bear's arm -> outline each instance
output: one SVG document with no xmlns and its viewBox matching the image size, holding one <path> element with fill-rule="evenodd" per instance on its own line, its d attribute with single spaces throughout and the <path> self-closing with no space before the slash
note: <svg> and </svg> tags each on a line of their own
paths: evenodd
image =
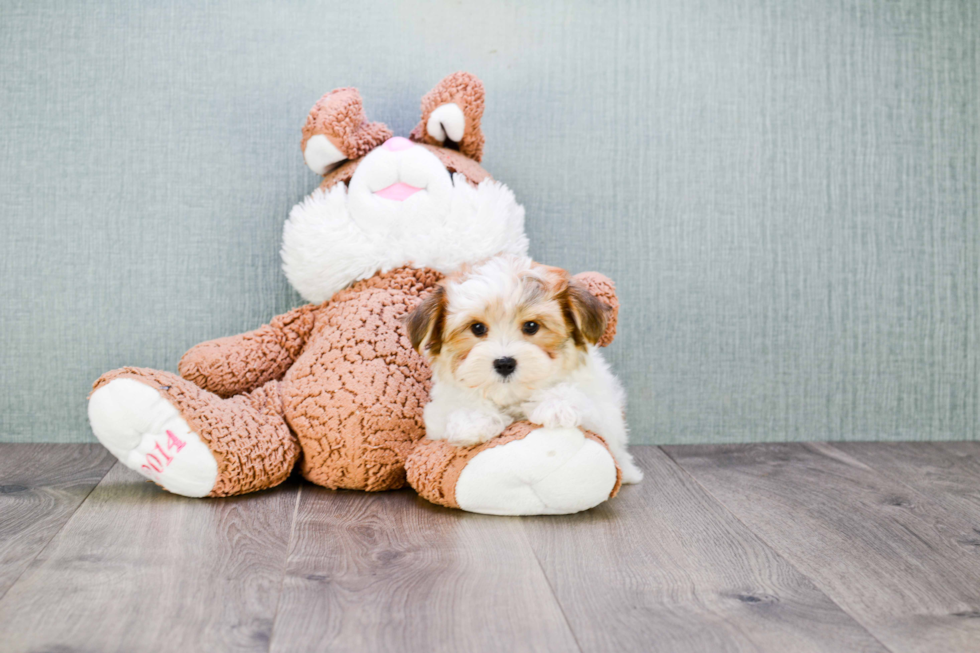
<svg viewBox="0 0 980 653">
<path fill-rule="evenodd" d="M 302 351 L 315 324 L 315 312 L 320 306 L 311 304 L 294 309 L 273 319 L 270 323 L 250 332 L 208 341 L 195 346 L 185 353 L 179 364 L 179 372 L 181 376 L 202 388 L 223 397 L 227 397 L 250 391 L 271 380 L 277 380 L 282 377 Z"/>
<path fill-rule="evenodd" d="M 608 346 L 614 339 L 616 332 L 618 317 L 619 303 L 614 282 L 603 274 L 596 272 L 584 272 L 574 276 L 573 279 L 585 286 L 587 290 L 609 306 L 610 310 L 607 315 L 607 327 L 597 344 L 602 347 Z"/>
</svg>

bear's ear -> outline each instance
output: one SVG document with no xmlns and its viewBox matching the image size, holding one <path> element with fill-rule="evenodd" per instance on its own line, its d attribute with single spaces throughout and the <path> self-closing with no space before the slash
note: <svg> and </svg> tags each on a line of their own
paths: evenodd
<svg viewBox="0 0 980 653">
<path fill-rule="evenodd" d="M 433 89 L 423 97 L 421 106 L 422 112 L 421 120 L 409 136 L 414 141 L 453 149 L 478 162 L 482 159 L 484 139 L 480 124 L 483 115 L 485 94 L 482 82 L 472 74 L 465 72 L 456 72 L 446 77 Z"/>
<path fill-rule="evenodd" d="M 343 160 L 360 158 L 393 136 L 391 130 L 382 123 L 368 123 L 360 96 L 356 88 L 338 88 L 320 98 L 311 110 L 302 131 L 303 135 L 301 146 L 307 166 L 317 174 L 324 175 Z"/>
</svg>

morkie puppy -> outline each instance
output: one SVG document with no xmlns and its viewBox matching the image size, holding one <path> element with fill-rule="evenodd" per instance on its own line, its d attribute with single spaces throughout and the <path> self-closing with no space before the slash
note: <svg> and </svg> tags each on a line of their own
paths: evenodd
<svg viewBox="0 0 980 653">
<path fill-rule="evenodd" d="M 506 255 L 464 269 L 446 280 L 405 319 L 413 347 L 428 360 L 434 374 L 431 400 L 424 410 L 427 437 L 464 447 L 485 442 L 502 433 L 514 420 L 525 419 L 548 428 L 582 427 L 603 436 L 621 469 L 624 483 L 638 483 L 643 477 L 627 450 L 627 431 L 624 418 L 625 393 L 595 346 L 605 331 L 608 307 L 561 269 L 533 263 L 530 258 Z"/>
</svg>

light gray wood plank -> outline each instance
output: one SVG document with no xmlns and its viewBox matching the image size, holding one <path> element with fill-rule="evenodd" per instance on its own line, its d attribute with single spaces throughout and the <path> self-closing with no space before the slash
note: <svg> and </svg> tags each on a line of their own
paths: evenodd
<svg viewBox="0 0 980 653">
<path fill-rule="evenodd" d="M 950 512 L 909 487 L 882 474 L 839 449 L 825 444 L 785 444 L 777 445 L 715 445 L 665 448 L 699 483 L 894 652 L 977 651 L 980 646 L 980 562 L 977 547 L 969 543 L 977 524 Z"/>
<path fill-rule="evenodd" d="M 974 534 L 964 539 L 964 543 L 972 543 L 980 553 L 980 442 L 959 442 L 937 443 L 902 442 L 898 443 L 834 443 L 834 447 L 843 451 L 882 473 L 924 494 L 948 510 L 974 522 Z"/>
<path fill-rule="evenodd" d="M 62 527 L 116 461 L 103 446 L 96 444 L 0 444 L 0 599 L 4 595 L 49 541 Z"/>
<path fill-rule="evenodd" d="M 583 651 L 663 651 L 667 652 L 790 651 L 883 651 L 887 650 L 807 579 L 703 491 L 685 472 L 656 447 L 634 447 L 634 452 L 647 477 L 640 485 L 623 487 L 620 496 L 588 512 L 562 517 L 525 520 L 525 529 Z"/>
<path fill-rule="evenodd" d="M 303 488 L 271 651 L 387 651 L 572 651 L 579 650 L 527 541 L 518 518 L 492 517 L 439 508 L 422 500 L 410 491 L 369 494 Z"/>
<path fill-rule="evenodd" d="M 170 495 L 118 464 L 110 471 L 63 530 L 49 544 L 0 603 L 0 629 L 5 653 L 42 650 L 120 652 L 267 650 L 299 487 L 294 484 L 239 498 L 191 499 Z"/>
</svg>

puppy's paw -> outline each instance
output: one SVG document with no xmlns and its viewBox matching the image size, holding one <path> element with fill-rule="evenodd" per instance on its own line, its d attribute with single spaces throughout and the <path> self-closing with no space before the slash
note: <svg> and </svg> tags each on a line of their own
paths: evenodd
<svg viewBox="0 0 980 653">
<path fill-rule="evenodd" d="M 537 403 L 532 403 L 525 406 L 525 410 L 528 418 L 532 423 L 539 424 L 547 428 L 573 428 L 581 425 L 583 418 L 582 411 L 572 402 L 562 398 L 552 397 Z"/>
<path fill-rule="evenodd" d="M 510 424 L 510 420 L 503 415 L 474 410 L 459 410 L 449 414 L 445 432 L 445 439 L 453 445 L 462 447 L 471 446 L 485 442 L 500 434 Z"/>
</svg>

